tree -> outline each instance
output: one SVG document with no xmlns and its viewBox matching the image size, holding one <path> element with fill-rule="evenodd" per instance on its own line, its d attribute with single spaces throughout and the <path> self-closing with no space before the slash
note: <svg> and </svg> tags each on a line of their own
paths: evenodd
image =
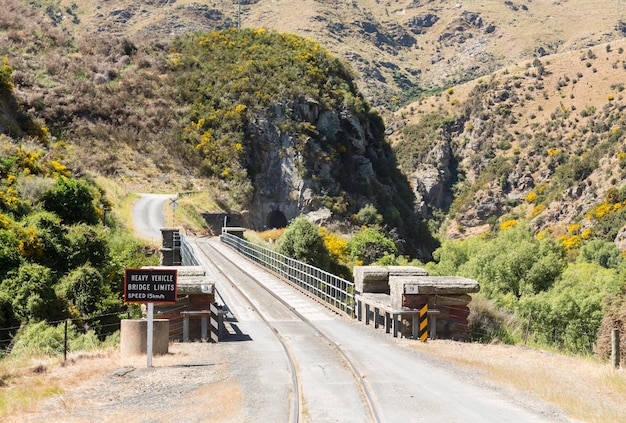
<svg viewBox="0 0 626 423">
<path fill-rule="evenodd" d="M 63 274 L 66 270 L 68 265 L 67 261 L 68 249 L 67 230 L 62 226 L 60 217 L 51 212 L 46 211 L 42 211 L 29 216 L 24 219 L 24 224 L 34 226 L 37 230 L 37 235 L 43 247 L 43 254 L 35 260 L 39 263 L 56 271 Z"/>
<path fill-rule="evenodd" d="M 383 220 L 383 215 L 379 214 L 375 206 L 371 204 L 367 204 L 365 207 L 361 208 L 357 214 L 357 221 L 359 225 L 368 226 L 378 226 L 382 224 Z"/>
<path fill-rule="evenodd" d="M 596 338 L 598 329 L 604 314 L 603 304 L 607 295 L 616 295 L 624 284 L 613 270 L 604 268 L 596 264 L 586 263 L 569 264 L 563 272 L 562 276 L 549 290 L 523 297 L 518 304 L 520 314 L 527 315 L 532 312 L 532 321 L 531 328 L 538 340 L 574 352 L 591 352 Z"/>
<path fill-rule="evenodd" d="M 57 295 L 64 299 L 82 315 L 88 316 L 94 314 L 99 311 L 99 303 L 106 294 L 106 288 L 102 277 L 98 270 L 89 265 L 84 265 L 73 270 L 60 280 L 56 288 Z"/>
<path fill-rule="evenodd" d="M 88 263 L 100 270 L 108 261 L 109 255 L 109 245 L 106 234 L 102 228 L 91 226 L 82 223 L 69 227 L 67 236 L 68 242 L 68 252 L 67 257 L 69 269 L 75 268 Z"/>
<path fill-rule="evenodd" d="M 329 268 L 330 260 L 328 251 L 324 243 L 323 237 L 319 228 L 302 215 L 293 220 L 278 241 L 278 246 L 277 251 L 291 258 L 302 261 L 325 270 Z"/>
<path fill-rule="evenodd" d="M 590 241 L 583 246 L 580 251 L 580 254 L 577 260 L 580 263 L 594 263 L 606 268 L 610 268 L 617 269 L 622 262 L 623 258 L 619 249 L 613 242 L 604 241 L 600 239 Z"/>
<path fill-rule="evenodd" d="M 559 278 L 566 265 L 561 252 L 551 241 L 545 240 L 541 241 L 537 239 L 522 224 L 518 226 L 499 232 L 494 239 L 475 244 L 475 248 L 471 252 L 469 260 L 459 267 L 457 274 L 476 279 L 481 283 L 481 292 L 488 298 L 493 299 L 498 305 L 502 305 L 510 299 L 514 302 L 520 299 L 523 295 L 536 293 L 550 288 Z M 508 303 L 505 307 L 510 307 L 514 304 Z"/>
<path fill-rule="evenodd" d="M 0 229 L 0 282 L 12 270 L 18 268 L 21 262 L 21 259 L 18 253 L 19 240 L 13 232 L 4 229 Z"/>
</svg>

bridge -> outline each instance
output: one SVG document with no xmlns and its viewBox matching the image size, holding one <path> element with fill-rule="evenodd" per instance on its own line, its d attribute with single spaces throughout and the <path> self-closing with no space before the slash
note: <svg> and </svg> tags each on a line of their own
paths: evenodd
<svg viewBox="0 0 626 423">
<path fill-rule="evenodd" d="M 254 246 L 242 245 L 253 250 L 243 255 L 233 244 L 241 242 L 228 237 L 181 238 L 181 246 L 186 243 L 197 261 L 195 268 L 201 268 L 214 283 L 215 299 L 224 310 L 225 332 L 219 344 L 205 343 L 207 349 L 220 345 L 231 351 L 229 379 L 237 381 L 244 408 L 239 414 L 241 421 L 336 422 L 532 422 L 567 421 L 550 407 L 537 401 L 521 401 L 518 393 L 482 383 L 467 369 L 432 359 L 416 348 L 420 341 L 413 338 L 412 328 L 396 337 L 386 331 L 387 312 L 399 311 L 391 301 L 395 288 L 403 285 L 403 294 L 424 295 L 433 285 L 411 285 L 402 280 L 408 276 L 391 272 L 373 272 L 356 284 L 340 281 L 325 285 L 332 277 L 323 273 L 300 275 L 300 264 L 286 264 L 271 255 L 263 259 L 277 268 L 271 269 L 260 265 L 261 255 Z M 366 302 L 359 313 L 359 296 L 370 304 L 367 316 L 371 324 L 366 326 Z M 209 397 L 206 406 L 225 407 L 229 405 L 212 403 Z M 448 294 L 435 291 L 438 300 Z M 407 297 L 396 292 L 395 300 Z"/>
</svg>

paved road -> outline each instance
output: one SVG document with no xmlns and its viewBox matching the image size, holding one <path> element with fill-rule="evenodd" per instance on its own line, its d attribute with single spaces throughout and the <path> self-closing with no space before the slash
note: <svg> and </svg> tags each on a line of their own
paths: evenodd
<svg viewBox="0 0 626 423">
<path fill-rule="evenodd" d="M 141 237 L 160 242 L 161 238 L 161 234 L 160 229 L 166 226 L 164 208 L 168 204 L 170 199 L 175 198 L 176 194 L 140 194 L 140 198 L 134 203 L 132 213 L 134 223 L 136 231 Z"/>
<path fill-rule="evenodd" d="M 398 340 L 374 328 L 334 314 L 219 243 L 214 239 L 208 241 L 237 261 L 237 266 L 256 278 L 311 321 L 349 356 L 373 393 L 380 422 L 558 422 L 569 421 L 560 412 L 521 393 L 489 385 L 468 370 L 434 360 L 411 348 L 411 340 Z M 287 421 L 287 415 L 277 415 L 279 409 L 286 407 L 286 395 L 289 383 L 284 354 L 273 335 L 252 312 L 258 311 L 268 317 L 287 342 L 298 363 L 302 386 L 306 399 L 308 421 L 337 421 L 341 422 L 368 421 L 363 402 L 354 394 L 355 384 L 338 357 L 334 357 L 290 316 L 272 308 L 271 304 L 264 300 L 257 301 L 253 310 L 232 290 L 232 284 L 215 275 L 217 288 L 236 317 L 237 331 L 253 342 L 245 348 L 254 350 L 241 365 L 244 370 L 238 377 L 243 380 L 244 391 L 257 404 L 256 413 L 273 421 Z M 243 276 L 237 275 L 238 285 L 244 286 Z M 258 294 L 251 291 L 250 295 L 258 299 Z"/>
</svg>

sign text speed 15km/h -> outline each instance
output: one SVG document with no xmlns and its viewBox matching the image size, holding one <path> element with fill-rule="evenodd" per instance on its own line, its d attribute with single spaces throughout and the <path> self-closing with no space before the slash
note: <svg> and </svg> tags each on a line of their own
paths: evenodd
<svg viewBox="0 0 626 423">
<path fill-rule="evenodd" d="M 127 303 L 176 303 L 177 295 L 177 269 L 160 269 L 125 269 L 124 294 L 124 301 Z"/>
</svg>

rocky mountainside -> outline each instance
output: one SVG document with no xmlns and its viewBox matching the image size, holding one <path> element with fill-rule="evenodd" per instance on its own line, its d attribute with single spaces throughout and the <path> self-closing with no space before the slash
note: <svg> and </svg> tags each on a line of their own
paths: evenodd
<svg viewBox="0 0 626 423">
<path fill-rule="evenodd" d="M 188 34 L 159 43 L 148 44 L 125 37 L 113 38 L 101 34 L 76 37 L 36 9 L 13 0 L 2 14 L 19 18 L 2 20 L 4 44 L 0 57 L 6 54 L 15 84 L 14 95 L 21 108 L 28 111 L 47 132 L 39 141 L 51 150 L 68 141 L 74 153 L 65 165 L 77 174 L 92 172 L 114 179 L 132 190 L 211 191 L 214 204 L 221 210 L 242 213 L 246 226 L 259 230 L 283 225 L 303 212 L 324 224 L 351 225 L 359 210 L 372 203 L 407 254 L 428 258 L 433 245 L 429 232 L 420 223 L 413 209 L 414 200 L 407 179 L 397 168 L 395 158 L 385 138 L 383 119 L 371 109 L 354 82 L 353 70 L 314 41 L 291 34 L 245 29 Z"/>
<path fill-rule="evenodd" d="M 537 232 L 546 231 L 565 237 L 594 236 L 617 242 L 620 248 L 624 248 L 624 218 L 622 210 L 626 180 L 626 162 L 624 81 L 626 77 L 626 41 L 620 40 L 574 52 L 538 58 L 447 90 L 439 95 L 426 98 L 399 111 L 387 124 L 395 129 L 391 137 L 403 169 L 409 175 L 424 215 L 431 215 L 439 210 L 447 214 L 450 221 L 446 228 L 447 237 L 461 237 L 520 219 L 528 219 Z"/>
</svg>

